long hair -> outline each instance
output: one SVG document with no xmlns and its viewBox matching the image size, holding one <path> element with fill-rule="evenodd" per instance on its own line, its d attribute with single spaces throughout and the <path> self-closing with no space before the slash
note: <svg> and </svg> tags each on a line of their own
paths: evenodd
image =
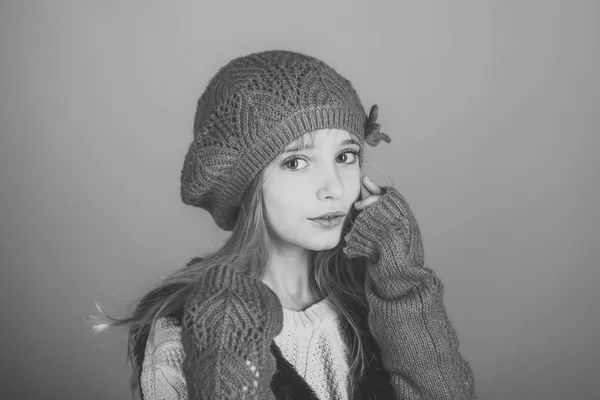
<svg viewBox="0 0 600 400">
<path fill-rule="evenodd" d="M 171 318 L 180 325 L 184 306 L 194 282 L 211 268 L 217 265 L 226 264 L 247 275 L 261 280 L 270 264 L 270 253 L 267 246 L 269 235 L 269 228 L 263 198 L 262 185 L 265 177 L 263 169 L 253 180 L 244 194 L 235 226 L 230 236 L 218 250 L 191 259 L 185 266 L 181 267 L 165 278 L 137 301 L 132 304 L 135 308 L 131 315 L 124 318 L 114 318 L 105 314 L 100 317 L 91 315 L 92 329 L 97 332 L 106 330 L 112 326 L 129 326 L 127 359 L 133 368 L 130 383 L 133 398 L 137 391 L 143 400 L 140 382 L 145 347 L 152 325 L 161 317 Z M 353 205 L 345 220 L 340 241 L 336 247 L 327 250 L 311 252 L 311 268 L 310 279 L 311 289 L 319 300 L 328 296 L 334 308 L 349 324 L 354 334 L 350 349 L 350 384 L 360 381 L 366 370 L 367 355 L 360 338 L 365 335 L 359 319 L 368 308 L 364 287 L 367 264 L 363 257 L 348 259 L 342 250 L 345 245 L 344 235 L 350 231 L 351 224 L 358 212 Z M 363 164 L 363 148 L 359 153 L 359 166 Z M 305 141 L 305 135 L 295 140 L 300 143 Z M 355 386 L 351 386 L 351 394 Z"/>
</svg>

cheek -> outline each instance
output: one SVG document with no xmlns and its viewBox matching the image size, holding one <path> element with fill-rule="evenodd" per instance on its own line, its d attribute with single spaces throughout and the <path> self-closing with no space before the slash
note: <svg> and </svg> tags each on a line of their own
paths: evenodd
<svg viewBox="0 0 600 400">
<path fill-rule="evenodd" d="M 357 174 L 353 174 L 352 178 L 348 180 L 348 181 L 346 185 L 346 189 L 348 196 L 352 197 L 353 200 L 356 200 L 360 198 L 361 190 L 361 182 L 360 180 L 361 178 L 359 173 L 355 173 Z"/>
<path fill-rule="evenodd" d="M 267 208 L 272 216 L 284 217 L 290 220 L 300 216 L 302 210 L 306 210 L 307 206 L 307 202 L 316 201 L 318 188 L 311 179 L 305 180 L 297 180 L 285 178 L 281 176 L 273 175 L 263 184 L 263 195 Z M 352 203 L 361 197 L 361 186 L 360 169 L 349 168 L 341 173 L 340 178 L 345 189 L 343 198 L 340 203 L 346 205 Z"/>
<path fill-rule="evenodd" d="M 297 215 L 303 208 L 303 203 L 301 193 L 298 193 L 298 188 L 290 185 L 279 185 L 276 189 L 266 188 L 263 193 L 268 218 L 277 224 L 277 221 L 281 221 L 280 223 L 293 220 Z"/>
</svg>

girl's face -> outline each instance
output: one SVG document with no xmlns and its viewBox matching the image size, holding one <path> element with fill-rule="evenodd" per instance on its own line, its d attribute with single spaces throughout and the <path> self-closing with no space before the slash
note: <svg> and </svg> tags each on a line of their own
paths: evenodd
<svg viewBox="0 0 600 400">
<path fill-rule="evenodd" d="M 266 167 L 263 193 L 268 221 L 275 236 L 274 240 L 280 250 L 292 250 L 303 249 L 317 251 L 333 248 L 339 243 L 343 222 L 354 203 L 360 195 L 360 170 L 358 156 L 359 146 L 346 131 L 338 129 L 323 129 L 303 135 L 308 148 L 290 152 L 285 152 L 277 157 Z M 326 228 L 311 220 L 325 213 L 339 211 L 346 214 L 338 225 L 332 228 Z M 297 142 L 290 143 L 284 151 L 293 150 L 295 143 L 299 147 L 302 143 L 302 137 Z"/>
</svg>

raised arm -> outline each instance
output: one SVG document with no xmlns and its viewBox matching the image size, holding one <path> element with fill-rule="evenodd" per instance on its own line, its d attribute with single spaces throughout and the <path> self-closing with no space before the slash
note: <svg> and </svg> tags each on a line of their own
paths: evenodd
<svg viewBox="0 0 600 400">
<path fill-rule="evenodd" d="M 349 234 L 344 252 L 350 257 L 365 256 L 371 263 L 367 273 L 365 287 L 369 308 L 369 328 L 381 350 L 383 367 L 390 373 L 391 383 L 397 399 L 429 399 L 442 400 L 475 399 L 474 382 L 472 369 L 459 352 L 456 332 L 448 318 L 443 301 L 443 284 L 433 271 L 424 265 L 424 254 L 420 230 L 416 220 L 407 202 L 394 187 L 385 187 L 381 199 L 362 211 L 356 218 Z"/>
</svg>

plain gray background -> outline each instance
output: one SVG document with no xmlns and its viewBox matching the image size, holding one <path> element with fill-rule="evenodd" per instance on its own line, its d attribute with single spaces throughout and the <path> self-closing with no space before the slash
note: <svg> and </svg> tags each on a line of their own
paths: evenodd
<svg viewBox="0 0 600 400">
<path fill-rule="evenodd" d="M 234 57 L 268 49 L 293 49 L 321 58 L 353 82 L 366 108 L 378 103 L 382 128 L 394 142 L 367 149 L 367 156 L 383 171 L 372 176 L 380 185 L 392 183 L 410 202 L 422 229 L 427 262 L 446 284 L 445 305 L 459 335 L 462 355 L 471 362 L 480 399 L 592 399 L 598 396 L 599 273 L 597 266 L 600 240 L 599 196 L 600 60 L 598 42 L 599 1 L 257 1 L 221 2 L 93 1 L 28 1 L 3 1 L 0 10 L 0 206 L 3 326 L 2 331 L 2 399 L 127 399 L 130 370 L 125 360 L 125 330 L 94 336 L 83 320 L 96 312 L 94 301 L 113 314 L 191 257 L 218 246 L 226 236 L 205 211 L 183 205 L 179 198 L 179 175 L 192 132 L 195 103 L 216 70 Z"/>
</svg>

